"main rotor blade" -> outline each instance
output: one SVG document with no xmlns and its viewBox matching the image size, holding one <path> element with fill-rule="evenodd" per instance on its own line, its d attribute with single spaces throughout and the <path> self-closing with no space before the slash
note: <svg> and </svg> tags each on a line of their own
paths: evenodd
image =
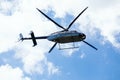
<svg viewBox="0 0 120 80">
<path fill-rule="evenodd" d="M 56 42 L 49 51 L 49 53 L 52 51 L 57 44 L 57 42 Z"/>
<path fill-rule="evenodd" d="M 86 7 L 75 19 L 71 22 L 67 29 L 68 30 L 77 19 L 88 7 Z"/>
<path fill-rule="evenodd" d="M 60 25 L 53 20 L 45 14 L 40 10 L 37 8 L 36 9 L 48 19 L 58 26 L 59 27 L 65 30 L 65 28 Z"/>
<path fill-rule="evenodd" d="M 82 41 L 85 43 L 96 50 L 99 50 L 97 48 L 85 41 Z"/>
</svg>

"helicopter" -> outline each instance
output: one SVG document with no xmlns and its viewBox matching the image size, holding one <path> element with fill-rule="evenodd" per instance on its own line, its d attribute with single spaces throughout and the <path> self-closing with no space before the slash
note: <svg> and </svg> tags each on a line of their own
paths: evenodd
<svg viewBox="0 0 120 80">
<path fill-rule="evenodd" d="M 61 31 L 55 32 L 49 35 L 50 36 L 45 36 L 35 37 L 34 33 L 32 30 L 30 33 L 31 37 L 23 37 L 22 33 L 20 33 L 20 39 L 21 41 L 26 40 L 32 40 L 33 44 L 33 47 L 37 45 L 37 41 L 35 40 L 40 39 L 46 39 L 50 41 L 55 42 L 54 44 L 49 51 L 49 53 L 53 50 L 58 43 L 61 44 L 65 43 L 78 42 L 82 41 L 83 42 L 91 47 L 96 50 L 98 49 L 89 43 L 85 41 L 86 37 L 87 36 L 83 33 L 79 32 L 75 30 L 69 30 L 73 24 L 78 18 L 80 15 L 81 17 L 81 14 L 89 7 L 87 7 L 80 13 L 79 14 L 72 22 L 71 22 L 67 28 L 64 28 L 64 27 L 60 25 L 44 13 L 39 9 L 37 7 L 36 9 L 49 20 L 51 21 L 60 28 L 64 29 Z"/>
</svg>

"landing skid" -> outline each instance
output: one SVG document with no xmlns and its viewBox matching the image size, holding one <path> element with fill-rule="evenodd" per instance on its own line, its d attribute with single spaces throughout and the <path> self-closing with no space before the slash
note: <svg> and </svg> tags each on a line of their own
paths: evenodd
<svg viewBox="0 0 120 80">
<path fill-rule="evenodd" d="M 73 42 L 71 43 L 61 43 L 57 44 L 59 45 L 59 50 L 70 49 L 80 48 L 79 47 L 79 46 L 75 44 L 78 42 Z"/>
</svg>

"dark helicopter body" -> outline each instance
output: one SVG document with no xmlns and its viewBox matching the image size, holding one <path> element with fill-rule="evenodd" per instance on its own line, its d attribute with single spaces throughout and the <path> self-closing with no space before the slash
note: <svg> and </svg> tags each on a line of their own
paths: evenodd
<svg viewBox="0 0 120 80">
<path fill-rule="evenodd" d="M 86 7 L 75 19 L 71 22 L 67 28 L 65 28 L 57 23 L 45 14 L 40 10 L 37 8 L 36 9 L 43 15 L 48 19 L 54 23 L 54 24 L 63 29 L 62 31 L 57 32 L 53 33 L 48 36 L 44 36 L 36 37 L 35 36 L 32 30 L 30 34 L 32 36 L 29 38 L 25 38 L 21 35 L 23 34 L 20 34 L 20 40 L 23 40 L 21 41 L 26 40 L 32 40 L 34 45 L 32 46 L 36 46 L 37 44 L 36 38 L 37 39 L 48 39 L 50 41 L 55 42 L 55 43 L 49 51 L 49 54 L 57 44 L 58 43 L 62 43 L 60 44 L 65 43 L 76 42 L 81 41 L 85 43 L 91 47 L 97 50 L 97 48 L 88 43 L 89 42 L 84 41 L 86 37 L 87 36 L 83 33 L 82 33 L 75 31 L 71 30 L 73 31 L 69 31 L 69 29 L 72 25 L 77 19 L 88 7 Z"/>
<path fill-rule="evenodd" d="M 47 39 L 50 41 L 56 42 L 59 43 L 66 43 L 75 42 L 82 41 L 86 38 L 85 34 L 77 32 L 78 31 L 63 31 L 65 32 L 60 31 L 62 32 L 57 32 L 50 35 Z"/>
</svg>

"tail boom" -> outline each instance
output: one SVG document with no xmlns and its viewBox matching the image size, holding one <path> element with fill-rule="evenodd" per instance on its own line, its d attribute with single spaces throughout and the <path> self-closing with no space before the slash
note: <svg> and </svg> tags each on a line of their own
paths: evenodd
<svg viewBox="0 0 120 80">
<path fill-rule="evenodd" d="M 47 36 L 35 37 L 34 32 L 32 30 L 30 34 L 31 36 L 32 37 L 24 38 L 23 36 L 20 32 L 20 36 L 19 34 L 20 38 L 21 41 L 26 40 L 32 40 L 33 44 L 33 47 L 37 45 L 37 43 L 36 39 L 45 39 L 49 37 Z"/>
</svg>

